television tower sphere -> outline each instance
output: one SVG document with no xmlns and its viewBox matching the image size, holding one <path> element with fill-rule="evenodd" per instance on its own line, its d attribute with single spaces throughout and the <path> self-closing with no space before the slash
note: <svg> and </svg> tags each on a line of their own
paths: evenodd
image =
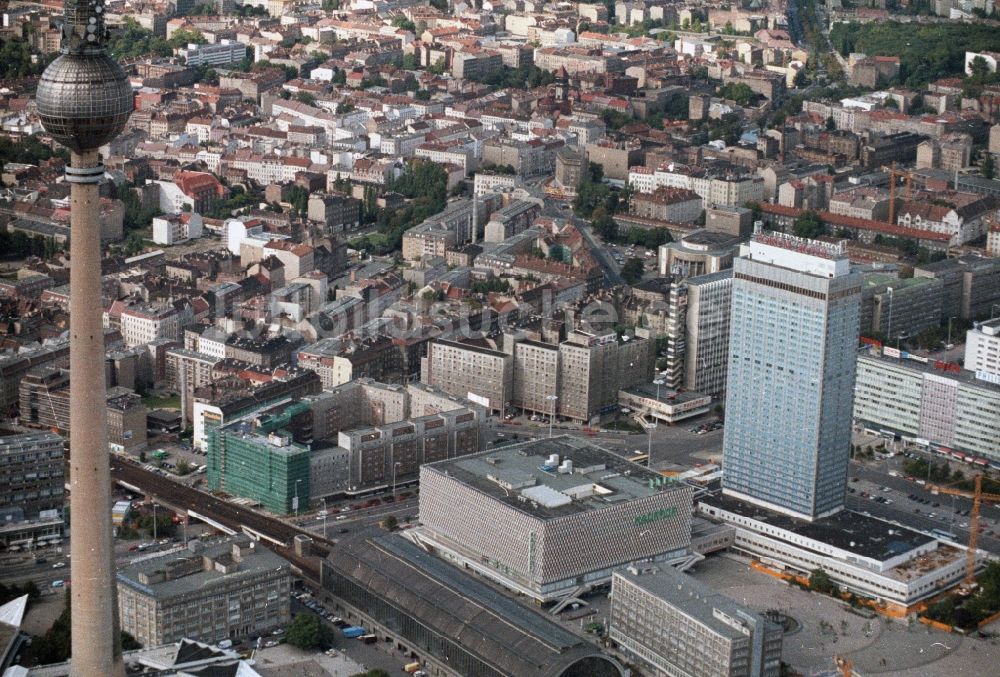
<svg viewBox="0 0 1000 677">
<path fill-rule="evenodd" d="M 104 48 L 107 33 L 104 24 L 104 0 L 66 0 L 65 5 L 62 54 L 48 66 L 41 76 L 36 95 L 39 118 L 44 129 L 58 142 L 76 152 L 95 150 L 116 137 L 123 129 L 133 109 L 133 93 L 127 77 L 119 64 L 110 57 Z"/>
</svg>

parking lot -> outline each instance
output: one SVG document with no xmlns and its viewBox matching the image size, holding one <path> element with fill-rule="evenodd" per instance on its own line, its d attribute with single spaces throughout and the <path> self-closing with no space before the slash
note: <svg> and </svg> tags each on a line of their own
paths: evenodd
<svg viewBox="0 0 1000 677">
<path fill-rule="evenodd" d="M 356 638 L 345 637 L 343 630 L 351 624 L 336 616 L 332 610 L 334 606 L 321 597 L 314 597 L 310 592 L 303 596 L 300 592 L 298 596 L 292 600 L 292 614 L 303 613 L 313 613 L 319 615 L 331 629 L 332 647 L 337 656 L 361 667 L 361 670 L 381 669 L 391 674 L 399 673 L 402 667 L 414 660 L 410 652 L 402 650 L 395 642 L 387 643 L 383 641 L 367 643 Z M 319 655 L 330 657 L 323 653 Z"/>
</svg>

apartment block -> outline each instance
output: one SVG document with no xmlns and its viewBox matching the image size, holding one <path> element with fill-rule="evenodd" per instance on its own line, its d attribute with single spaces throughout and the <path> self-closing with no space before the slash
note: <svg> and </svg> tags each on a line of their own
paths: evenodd
<svg viewBox="0 0 1000 677">
<path fill-rule="evenodd" d="M 608 413 L 617 408 L 619 390 L 650 381 L 653 375 L 656 347 L 654 341 L 626 336 L 619 337 L 614 333 L 597 335 L 589 332 L 577 331 L 570 334 L 565 341 L 559 344 L 559 386 L 558 415 L 584 422 Z"/>
<path fill-rule="evenodd" d="M 121 313 L 121 332 L 127 347 L 134 347 L 139 345 L 148 344 L 159 339 L 178 341 L 181 336 L 181 325 L 179 313 L 172 305 L 147 305 L 128 308 Z"/>
<path fill-rule="evenodd" d="M 944 286 L 944 298 L 943 309 L 964 319 L 976 319 L 989 317 L 995 305 L 1000 303 L 1000 258 L 991 258 L 970 254 L 960 256 L 914 267 L 914 277 L 925 277 L 940 278 Z"/>
<path fill-rule="evenodd" d="M 440 339 L 428 344 L 427 356 L 421 359 L 421 382 L 438 387 L 450 394 L 467 398 L 486 407 L 492 412 L 503 413 L 513 397 L 513 357 L 506 353 L 465 343 Z"/>
<path fill-rule="evenodd" d="M 944 289 L 942 279 L 919 277 L 901 279 L 880 274 L 865 276 L 862 288 L 860 330 L 862 335 L 881 334 L 891 343 L 897 338 L 915 336 L 926 330 L 939 327 L 943 313 Z"/>
<path fill-rule="evenodd" d="M 560 353 L 558 345 L 528 340 L 519 340 L 513 346 L 514 371 L 512 405 L 525 411 L 549 415 L 554 411 L 559 392 L 559 367 Z"/>
</svg>

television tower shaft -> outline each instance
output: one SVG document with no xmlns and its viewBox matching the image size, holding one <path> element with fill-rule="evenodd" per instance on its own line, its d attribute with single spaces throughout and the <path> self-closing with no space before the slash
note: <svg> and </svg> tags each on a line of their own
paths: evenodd
<svg viewBox="0 0 1000 677">
<path fill-rule="evenodd" d="M 71 182 L 70 359 L 70 450 L 71 603 L 72 647 L 71 671 L 74 677 L 104 675 L 119 677 L 124 675 L 119 636 L 111 516 L 111 487 L 107 429 L 104 333 L 102 315 L 99 180 L 103 171 L 95 150 L 72 153 L 72 166 L 66 174 Z"/>
</svg>

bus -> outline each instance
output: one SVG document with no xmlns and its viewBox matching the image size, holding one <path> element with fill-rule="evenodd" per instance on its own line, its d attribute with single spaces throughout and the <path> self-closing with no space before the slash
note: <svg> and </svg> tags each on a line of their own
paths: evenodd
<svg viewBox="0 0 1000 677">
<path fill-rule="evenodd" d="M 935 528 L 930 531 L 931 535 L 938 539 L 951 541 L 954 542 L 958 542 L 958 536 L 951 532 L 946 531 L 942 529 Z"/>
</svg>

